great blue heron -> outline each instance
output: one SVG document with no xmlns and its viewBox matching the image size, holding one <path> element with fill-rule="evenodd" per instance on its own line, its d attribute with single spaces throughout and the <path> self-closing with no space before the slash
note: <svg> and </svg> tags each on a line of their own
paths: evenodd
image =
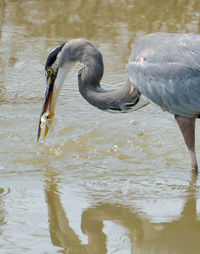
<svg viewBox="0 0 200 254">
<path fill-rule="evenodd" d="M 164 110 L 170 112 L 175 115 L 175 118 L 180 128 L 189 151 L 193 170 L 198 174 L 198 168 L 195 150 L 195 122 L 196 118 L 200 117 L 200 35 L 190 34 L 179 34 L 155 33 L 146 36 L 136 43 L 133 50 L 127 67 L 128 77 L 128 81 L 123 87 L 110 91 L 104 90 L 100 85 L 100 81 L 103 75 L 104 66 L 102 56 L 99 50 L 86 39 L 73 39 L 63 44 L 51 52 L 47 59 L 45 67 L 47 85 L 44 102 L 40 117 L 38 132 L 38 141 L 41 133 L 41 123 L 44 115 L 48 121 L 54 116 L 54 110 L 58 93 L 63 83 L 67 73 L 69 72 L 74 63 L 78 61 L 84 64 L 84 68 L 81 69 L 78 74 L 78 80 L 79 90 L 82 96 L 91 104 L 102 110 L 120 112 L 128 112 L 130 109 L 135 110 L 148 104 L 149 100 L 160 106 Z M 48 125 L 46 125 L 44 137 L 46 137 L 48 130 Z"/>
</svg>

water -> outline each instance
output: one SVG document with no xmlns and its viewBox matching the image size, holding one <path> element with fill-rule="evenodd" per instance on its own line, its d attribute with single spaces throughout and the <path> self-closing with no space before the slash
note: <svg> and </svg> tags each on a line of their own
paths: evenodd
<svg viewBox="0 0 200 254">
<path fill-rule="evenodd" d="M 200 249 L 200 202 L 199 197 L 200 187 L 199 178 L 195 178 L 191 173 L 189 156 L 179 130 L 172 115 L 164 112 L 152 104 L 134 113 L 117 115 L 99 111 L 88 104 L 79 94 L 77 87 L 77 73 L 81 66 L 75 66 L 62 89 L 56 109 L 57 123 L 45 142 L 36 143 L 38 124 L 45 86 L 44 69 L 45 60 L 49 52 L 63 42 L 71 38 L 84 37 L 92 41 L 101 51 L 104 57 L 105 71 L 101 86 L 108 88 L 114 88 L 124 84 L 126 78 L 125 67 L 134 44 L 137 40 L 146 34 L 157 31 L 195 33 L 200 33 L 199 1 L 157 1 L 153 0 L 143 1 L 47 1 L 0 1 L 0 141 L 0 253 L 115 253 L 119 254 L 138 253 L 199 253 Z M 197 154 L 199 150 L 199 125 L 197 121 Z"/>
</svg>

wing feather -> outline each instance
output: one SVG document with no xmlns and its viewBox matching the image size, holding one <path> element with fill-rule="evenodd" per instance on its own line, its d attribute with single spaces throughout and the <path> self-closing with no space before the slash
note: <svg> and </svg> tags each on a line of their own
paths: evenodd
<svg viewBox="0 0 200 254">
<path fill-rule="evenodd" d="M 142 94 L 158 105 L 166 109 L 175 114 L 187 117 L 192 117 L 200 114 L 200 36 L 198 35 L 159 34 L 153 34 L 145 37 L 135 45 L 128 65 L 127 66 L 127 71 L 130 79 L 137 87 Z"/>
</svg>

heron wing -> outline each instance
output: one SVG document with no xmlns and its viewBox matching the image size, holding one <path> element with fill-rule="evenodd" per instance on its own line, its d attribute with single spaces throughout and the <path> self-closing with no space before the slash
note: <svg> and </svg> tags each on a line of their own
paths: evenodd
<svg viewBox="0 0 200 254">
<path fill-rule="evenodd" d="M 131 80 L 137 87 L 142 94 L 158 105 L 168 110 L 173 113 L 181 116 L 190 117 L 200 114 L 200 35 L 165 34 L 160 33 L 154 34 L 145 37 L 136 44 L 131 55 L 129 64 L 127 66 L 127 71 Z"/>
</svg>

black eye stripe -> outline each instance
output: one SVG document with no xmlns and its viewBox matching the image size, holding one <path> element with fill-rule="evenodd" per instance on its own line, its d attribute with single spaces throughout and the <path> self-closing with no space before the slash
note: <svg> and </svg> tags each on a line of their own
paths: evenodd
<svg viewBox="0 0 200 254">
<path fill-rule="evenodd" d="M 65 44 L 64 42 L 63 44 L 58 47 L 51 52 L 48 57 L 45 65 L 45 70 L 48 70 L 52 65 L 55 61 L 58 54 L 62 49 Z"/>
</svg>

